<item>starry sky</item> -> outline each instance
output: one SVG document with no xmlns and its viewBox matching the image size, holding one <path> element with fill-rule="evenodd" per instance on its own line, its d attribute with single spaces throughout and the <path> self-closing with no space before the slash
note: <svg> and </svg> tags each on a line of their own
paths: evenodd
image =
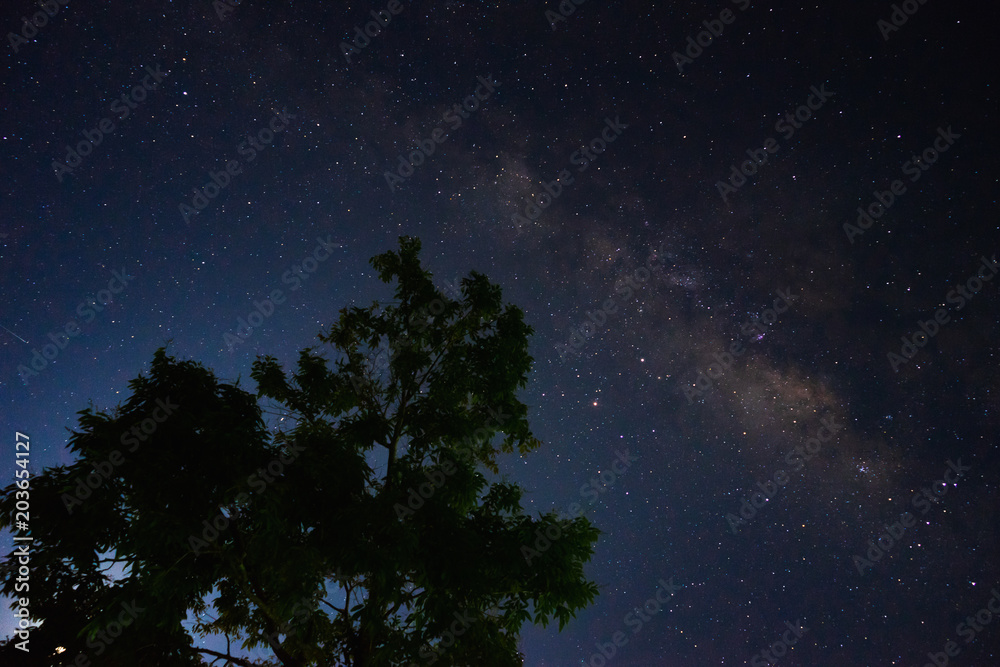
<svg viewBox="0 0 1000 667">
<path fill-rule="evenodd" d="M 422 260 L 442 290 L 474 270 L 487 274 L 533 326 L 533 371 L 522 397 L 542 448 L 501 468 L 524 488 L 530 512 L 567 511 L 576 502 L 604 533 L 588 570 L 602 594 L 566 628 L 526 628 L 521 646 L 527 666 L 923 665 L 952 642 L 952 665 L 998 664 L 1000 621 L 984 611 L 1000 581 L 997 334 L 998 272 L 996 34 L 998 11 L 991 3 L 909 2 L 758 3 L 747 0 L 640 2 L 265 2 L 58 3 L 53 16 L 22 25 L 37 6 L 22 0 L 0 11 L 5 44 L 0 61 L 0 286 L 0 423 L 3 479 L 14 478 L 14 432 L 31 436 L 31 470 L 72 462 L 65 445 L 79 409 L 116 406 L 159 346 L 253 389 L 249 374 L 257 354 L 272 354 L 287 366 L 349 305 L 366 306 L 391 294 L 367 263 L 406 235 L 422 238 Z M 373 12 L 391 19 L 365 36 Z M 271 313 L 254 314 L 271 297 Z"/>
</svg>

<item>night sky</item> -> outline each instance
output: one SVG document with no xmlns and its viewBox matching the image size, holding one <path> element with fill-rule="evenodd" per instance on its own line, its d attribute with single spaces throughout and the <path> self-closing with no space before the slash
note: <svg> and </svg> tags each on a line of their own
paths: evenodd
<svg viewBox="0 0 1000 667">
<path fill-rule="evenodd" d="M 159 346 L 254 391 L 249 375 L 256 354 L 273 354 L 286 368 L 334 322 L 340 308 L 392 296 L 367 262 L 408 234 L 423 240 L 422 261 L 442 290 L 474 270 L 487 274 L 533 326 L 531 379 L 521 397 L 542 448 L 500 468 L 527 489 L 525 505 L 534 514 L 581 504 L 603 533 L 588 571 L 602 595 L 564 630 L 525 627 L 522 648 L 527 666 L 878 665 L 978 665 L 999 664 L 1000 622 L 987 608 L 1000 584 L 997 334 L 999 260 L 996 6 L 943 0 L 766 4 L 743 1 L 648 3 L 306 2 L 69 2 L 19 34 L 37 5 L 19 0 L 0 11 L 4 51 L 0 64 L 0 287 L 0 417 L 3 486 L 13 479 L 15 431 L 31 436 L 31 470 L 72 462 L 65 445 L 79 409 L 118 405 Z M 367 37 L 373 11 L 392 19 Z M 3 609 L 0 628 L 9 635 L 13 617 Z"/>
</svg>

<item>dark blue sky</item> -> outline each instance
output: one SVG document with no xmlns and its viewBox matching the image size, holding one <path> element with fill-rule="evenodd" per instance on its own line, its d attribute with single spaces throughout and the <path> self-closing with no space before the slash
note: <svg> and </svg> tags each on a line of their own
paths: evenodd
<svg viewBox="0 0 1000 667">
<path fill-rule="evenodd" d="M 543 448 L 523 460 L 508 458 L 502 468 L 527 489 L 526 505 L 534 513 L 581 503 L 603 534 L 587 573 L 602 586 L 600 599 L 564 630 L 526 628 L 522 644 L 526 666 L 602 665 L 598 647 L 619 640 L 609 666 L 760 665 L 796 639 L 780 665 L 922 665 L 954 640 L 958 665 L 995 664 L 1000 645 L 996 619 L 968 642 L 959 624 L 982 608 L 999 585 L 996 325 L 1000 304 L 990 262 L 997 253 L 996 7 L 930 1 L 767 5 L 749 2 L 601 3 L 267 3 L 245 1 L 219 12 L 210 2 L 67 3 L 25 40 L 7 36 L 0 66 L 0 270 L 5 305 L 0 316 L 0 474 L 13 480 L 15 431 L 30 435 L 32 471 L 72 461 L 64 445 L 80 409 L 117 406 L 159 346 L 252 388 L 249 372 L 257 354 L 272 354 L 287 366 L 348 305 L 364 306 L 392 294 L 367 263 L 405 234 L 422 238 L 422 260 L 441 289 L 476 269 L 495 281 L 532 327 L 533 373 L 522 397 Z M 857 560 L 908 510 L 916 519 L 870 567 Z M 16 34 L 34 5 L 25 1 L 0 11 L 2 32 Z M 377 11 L 393 17 L 377 35 L 346 48 Z M 633 611 L 658 594 L 670 600 L 644 620 Z M 752 508 L 758 490 L 771 498 Z"/>
</svg>

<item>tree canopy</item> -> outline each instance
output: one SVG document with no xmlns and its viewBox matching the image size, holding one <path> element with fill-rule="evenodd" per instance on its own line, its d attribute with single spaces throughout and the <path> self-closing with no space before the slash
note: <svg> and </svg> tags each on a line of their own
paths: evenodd
<svg viewBox="0 0 1000 667">
<path fill-rule="evenodd" d="M 516 392 L 525 386 L 532 359 L 527 350 L 531 330 L 518 307 L 502 304 L 500 288 L 475 271 L 461 281 L 461 300 L 440 293 L 419 261 L 420 240 L 401 236 L 399 248 L 370 259 L 383 283 L 396 282 L 394 302 L 341 309 L 338 321 L 318 337 L 323 345 L 300 351 L 296 370 L 286 372 L 274 356 L 259 357 L 251 369 L 257 395 L 219 379 L 197 361 L 180 361 L 157 349 L 148 371 L 130 382 L 131 398 L 112 410 L 83 409 L 67 446 L 78 457 L 74 464 L 47 469 L 31 480 L 31 591 L 16 592 L 17 559 L 13 553 L 0 564 L 4 594 L 30 598 L 32 615 L 44 623 L 30 634 L 30 655 L 7 644 L 0 655 L 17 655 L 23 665 L 197 665 L 220 658 L 242 666 L 256 663 L 202 646 L 201 635 L 224 635 L 234 646 L 271 651 L 268 664 L 292 666 L 521 665 L 517 639 L 525 622 L 563 625 L 597 596 L 597 588 L 582 572 L 600 532 L 584 517 L 528 516 L 521 505 L 523 489 L 499 476 L 498 454 L 525 455 L 539 446 Z M 12 524 L 17 486 L 0 491 L 0 525 Z"/>
</svg>

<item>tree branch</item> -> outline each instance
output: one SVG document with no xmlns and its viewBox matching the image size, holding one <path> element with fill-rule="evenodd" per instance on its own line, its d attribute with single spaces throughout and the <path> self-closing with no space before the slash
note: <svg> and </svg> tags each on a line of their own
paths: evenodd
<svg viewBox="0 0 1000 667">
<path fill-rule="evenodd" d="M 331 603 L 324 599 L 319 600 L 339 613 L 346 615 L 348 614 L 348 610 L 346 606 L 342 609 L 337 607 Z"/>
<path fill-rule="evenodd" d="M 226 654 L 220 653 L 209 649 L 201 648 L 194 648 L 196 652 L 202 653 L 226 659 L 242 667 L 256 667 L 256 664 L 247 660 Z"/>
</svg>

